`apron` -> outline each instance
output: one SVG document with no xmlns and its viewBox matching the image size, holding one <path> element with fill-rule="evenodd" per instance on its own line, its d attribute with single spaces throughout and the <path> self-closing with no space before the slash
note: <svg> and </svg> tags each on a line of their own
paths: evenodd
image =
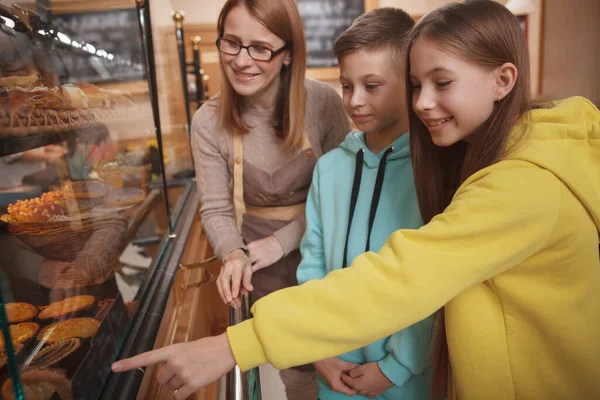
<svg viewBox="0 0 600 400">
<path fill-rule="evenodd" d="M 269 236 L 295 219 L 304 216 L 306 199 L 309 190 L 316 161 L 310 142 L 305 134 L 302 150 L 270 174 L 244 160 L 243 156 L 242 135 L 233 134 L 233 195 L 237 225 L 246 244 Z M 296 270 L 301 260 L 300 251 L 296 249 L 271 266 L 255 272 L 252 277 L 253 290 L 250 295 L 251 304 L 269 293 L 287 287 L 297 285 Z"/>
</svg>

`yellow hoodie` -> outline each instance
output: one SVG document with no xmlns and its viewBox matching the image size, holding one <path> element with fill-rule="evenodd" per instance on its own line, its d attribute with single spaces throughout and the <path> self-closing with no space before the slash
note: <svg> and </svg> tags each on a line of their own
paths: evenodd
<svg viewBox="0 0 600 400">
<path fill-rule="evenodd" d="M 378 253 L 370 252 L 356 258 L 349 268 L 330 273 L 326 278 L 274 293 L 258 302 L 253 309 L 255 318 L 228 330 L 228 338 L 238 364 L 243 370 L 268 362 L 280 368 L 303 364 L 347 352 L 399 331 L 428 316 L 445 304 L 447 336 L 453 375 L 449 397 L 464 400 L 600 399 L 600 267 L 598 246 L 600 221 L 600 112 L 584 98 L 571 98 L 555 103 L 553 108 L 531 111 L 531 131 L 524 145 L 501 161 L 472 175 L 458 190 L 448 208 L 421 229 L 395 231 Z"/>
</svg>

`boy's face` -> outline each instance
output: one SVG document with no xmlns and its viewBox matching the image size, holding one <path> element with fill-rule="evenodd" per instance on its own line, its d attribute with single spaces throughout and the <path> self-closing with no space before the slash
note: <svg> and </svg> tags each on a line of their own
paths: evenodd
<svg viewBox="0 0 600 400">
<path fill-rule="evenodd" d="M 340 61 L 340 81 L 342 85 L 344 107 L 358 129 L 364 132 L 373 134 L 382 133 L 404 133 L 408 128 L 408 113 L 406 103 L 406 88 L 404 76 L 404 69 L 392 64 L 392 56 L 388 51 L 368 52 L 360 50 L 344 55 Z"/>
</svg>

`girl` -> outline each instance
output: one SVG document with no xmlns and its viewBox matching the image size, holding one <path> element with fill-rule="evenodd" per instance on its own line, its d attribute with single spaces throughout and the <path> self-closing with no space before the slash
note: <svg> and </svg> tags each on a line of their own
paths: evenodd
<svg viewBox="0 0 600 400">
<path fill-rule="evenodd" d="M 413 31 L 409 46 L 410 128 L 417 192 L 425 227 L 394 232 L 378 253 L 370 252 L 356 258 L 350 267 L 315 281 L 271 295 L 254 306 L 254 319 L 228 329 L 227 335 L 162 349 L 125 363 L 126 369 L 166 360 L 177 360 L 180 366 L 169 371 L 181 379 L 180 399 L 220 376 L 237 363 L 243 370 L 268 361 L 281 367 L 317 360 L 354 349 L 404 328 L 443 307 L 445 319 L 438 320 L 434 350 L 437 397 L 442 397 L 446 389 L 449 399 L 600 399 L 600 345 L 600 266 L 598 248 L 600 221 L 600 111 L 584 98 L 573 98 L 534 108 L 530 101 L 528 51 L 516 18 L 498 2 L 479 0 L 446 6 L 425 16 Z"/>
<path fill-rule="evenodd" d="M 192 123 L 194 160 L 197 170 L 201 219 L 215 254 L 225 262 L 216 285 L 224 302 L 231 303 L 243 289 L 249 291 L 253 302 L 270 292 L 296 284 L 296 270 L 300 261 L 299 244 L 305 229 L 304 207 L 316 160 L 324 153 L 338 146 L 350 129 L 339 95 L 328 85 L 305 79 L 306 50 L 301 18 L 294 0 L 228 0 L 219 15 L 217 44 L 221 58 L 222 86 L 220 95 L 206 103 L 195 115 Z M 316 386 L 311 366 L 281 372 L 289 398 L 316 399 Z"/>
</svg>

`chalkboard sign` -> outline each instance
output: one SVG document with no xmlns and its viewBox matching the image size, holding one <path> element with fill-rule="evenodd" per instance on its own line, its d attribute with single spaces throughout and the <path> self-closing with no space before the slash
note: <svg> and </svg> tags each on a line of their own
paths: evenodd
<svg viewBox="0 0 600 400">
<path fill-rule="evenodd" d="M 307 66 L 311 68 L 336 67 L 338 63 L 333 51 L 333 45 L 336 39 L 342 32 L 348 28 L 355 19 L 369 9 L 364 0 L 297 0 L 297 4 L 303 21 L 307 44 Z"/>
<path fill-rule="evenodd" d="M 62 83 L 69 82 L 75 83 L 86 82 L 94 83 L 112 81 L 124 81 L 145 79 L 145 70 L 143 59 L 141 37 L 135 8 L 53 15 L 51 22 L 52 27 L 62 34 L 56 44 L 55 49 L 57 53 L 54 63 L 61 78 Z"/>
</svg>

